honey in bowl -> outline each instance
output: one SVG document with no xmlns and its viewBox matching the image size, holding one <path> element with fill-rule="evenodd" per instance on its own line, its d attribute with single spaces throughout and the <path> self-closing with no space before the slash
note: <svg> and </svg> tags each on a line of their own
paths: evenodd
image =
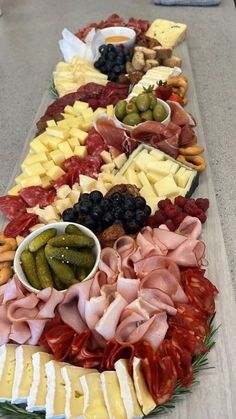
<svg viewBox="0 0 236 419">
<path fill-rule="evenodd" d="M 107 36 L 105 40 L 106 44 L 122 43 L 128 41 L 130 38 L 126 36 Z"/>
</svg>

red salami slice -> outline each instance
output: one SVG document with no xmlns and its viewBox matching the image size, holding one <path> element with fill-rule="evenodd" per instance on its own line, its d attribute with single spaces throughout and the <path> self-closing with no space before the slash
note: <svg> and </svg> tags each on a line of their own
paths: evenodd
<svg viewBox="0 0 236 419">
<path fill-rule="evenodd" d="M 29 228 L 33 226 L 38 223 L 38 216 L 34 214 L 24 213 L 18 216 L 13 220 L 5 227 L 4 232 L 5 236 L 10 237 L 17 237 L 15 236 L 20 235 L 24 236 L 29 233 Z"/>
<path fill-rule="evenodd" d="M 172 395 L 176 385 L 177 379 L 177 374 L 174 363 L 170 356 L 165 356 L 167 357 L 161 358 L 157 357 L 158 379 L 158 391 L 155 397 L 155 401 L 159 404 L 163 404 L 164 403 L 171 398 Z"/>
<path fill-rule="evenodd" d="M 13 220 L 20 215 L 26 213 L 26 205 L 24 201 L 18 196 L 13 196 L 8 195 L 4 196 L 0 196 L 0 210 L 9 220 Z"/>
<path fill-rule="evenodd" d="M 56 191 L 54 189 L 48 190 L 43 188 L 39 186 L 31 186 L 21 189 L 20 193 L 20 197 L 24 200 L 28 207 L 33 207 L 37 205 L 39 205 L 41 209 L 42 208 L 46 206 L 51 204 L 54 200 L 56 195 Z"/>
</svg>

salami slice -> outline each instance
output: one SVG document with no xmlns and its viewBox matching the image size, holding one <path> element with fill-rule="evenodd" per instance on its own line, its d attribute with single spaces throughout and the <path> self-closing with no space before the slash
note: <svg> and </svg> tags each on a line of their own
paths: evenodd
<svg viewBox="0 0 236 419">
<path fill-rule="evenodd" d="M 48 190 L 43 188 L 40 186 L 31 186 L 21 189 L 20 193 L 20 196 L 27 205 L 29 207 L 33 207 L 39 204 L 40 208 L 43 208 L 46 206 L 51 204 L 54 200 L 56 195 L 56 193 L 55 189 Z"/>
<path fill-rule="evenodd" d="M 26 205 L 22 198 L 18 196 L 13 196 L 7 195 L 5 196 L 1 196 L 0 199 L 0 211 L 5 215 L 8 220 L 13 220 L 20 215 L 26 213 Z"/>
<path fill-rule="evenodd" d="M 29 228 L 33 226 L 38 223 L 38 216 L 34 214 L 24 213 L 18 216 L 7 225 L 4 230 L 4 235 L 8 237 L 15 237 L 19 235 L 25 236 L 25 235 L 29 233 Z"/>
</svg>

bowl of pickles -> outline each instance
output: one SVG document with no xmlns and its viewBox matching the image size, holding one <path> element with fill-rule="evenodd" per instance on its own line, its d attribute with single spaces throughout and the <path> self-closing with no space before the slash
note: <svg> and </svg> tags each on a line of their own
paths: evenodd
<svg viewBox="0 0 236 419">
<path fill-rule="evenodd" d="M 121 127 L 130 131 L 136 127 L 140 124 L 147 121 L 155 121 L 167 125 L 170 121 L 171 114 L 171 110 L 168 104 L 164 101 L 156 97 L 154 92 L 143 92 L 138 95 L 126 100 L 119 100 L 116 105 L 114 111 L 115 118 L 118 123 Z"/>
<path fill-rule="evenodd" d="M 26 237 L 17 249 L 14 260 L 14 270 L 22 284 L 30 291 L 36 293 L 45 288 L 54 288 L 64 293 L 71 285 L 77 284 L 94 276 L 98 268 L 100 257 L 101 249 L 99 241 L 94 233 L 86 227 L 80 224 L 65 222 L 59 222 L 46 225 L 36 230 Z"/>
</svg>

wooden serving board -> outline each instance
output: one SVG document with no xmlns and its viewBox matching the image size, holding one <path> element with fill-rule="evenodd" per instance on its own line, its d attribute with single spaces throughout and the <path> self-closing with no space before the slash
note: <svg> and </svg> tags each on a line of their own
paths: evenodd
<svg viewBox="0 0 236 419">
<path fill-rule="evenodd" d="M 221 325 L 220 329 L 216 337 L 216 345 L 209 355 L 210 364 L 216 368 L 207 371 L 199 376 L 200 385 L 196 387 L 191 395 L 187 396 L 177 405 L 173 412 L 160 417 L 166 418 L 185 419 L 234 419 L 236 415 L 236 358 L 235 354 L 236 344 L 236 306 L 221 226 L 218 211 L 215 193 L 212 180 L 211 170 L 208 165 L 206 172 L 200 176 L 200 183 L 193 197 L 208 197 L 210 201 L 210 207 L 207 221 L 203 229 L 203 238 L 206 244 L 206 257 L 209 263 L 207 269 L 207 276 L 218 288 L 220 292 L 217 301 L 217 312 L 214 324 Z M 197 122 L 198 143 L 206 148 L 207 139 L 205 139 L 201 122 L 201 118 L 188 50 L 186 41 L 174 50 L 183 60 L 183 72 L 189 79 L 189 89 L 188 93 L 189 101 L 187 110 L 193 114 Z M 20 165 L 28 151 L 29 143 L 34 138 L 36 121 L 43 115 L 48 104 L 52 102 L 49 93 L 45 92 L 31 128 L 25 142 L 24 148 L 20 153 L 15 169 L 9 182 L 8 189 L 14 185 L 14 179 L 20 172 Z M 5 224 L 5 218 L 0 215 L 0 228 Z M 205 156 L 208 162 L 206 149 Z"/>
</svg>

